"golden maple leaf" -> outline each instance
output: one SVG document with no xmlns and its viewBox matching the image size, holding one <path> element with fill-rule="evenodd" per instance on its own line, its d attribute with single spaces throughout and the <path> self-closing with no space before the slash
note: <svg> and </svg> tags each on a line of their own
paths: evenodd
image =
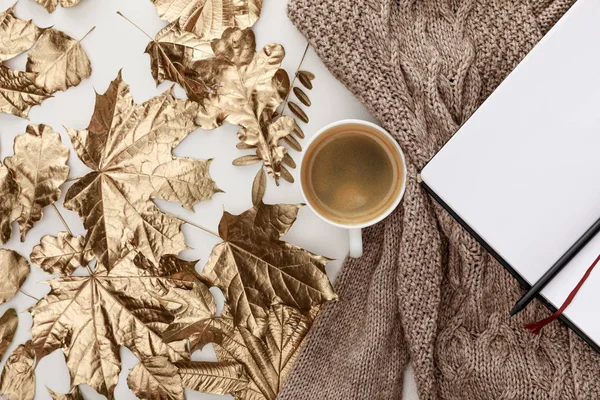
<svg viewBox="0 0 600 400">
<path fill-rule="evenodd" d="M 81 236 L 73 237 L 69 232 L 59 232 L 57 236 L 45 236 L 41 238 L 40 244 L 34 247 L 30 256 L 30 260 L 49 274 L 56 274 L 66 276 L 71 275 L 78 267 L 87 265 L 93 257 L 90 250 L 85 247 L 85 238 Z"/>
<path fill-rule="evenodd" d="M 190 209 L 198 202 L 211 198 L 213 194 L 220 191 L 209 175 L 209 161 L 172 156 L 172 151 L 186 136 L 197 128 L 194 118 L 196 107 L 193 102 L 175 98 L 172 89 L 142 104 L 135 103 L 128 87 L 119 73 L 104 95 L 97 95 L 95 111 L 87 130 L 79 131 L 67 128 L 74 147 L 79 157 L 92 171 L 70 187 L 65 198 L 64 206 L 80 215 L 87 230 L 86 241 L 97 259 L 108 269 L 128 252 L 131 245 L 138 249 L 145 257 L 156 264 L 163 254 L 176 254 L 187 247 L 181 230 L 182 220 L 161 211 L 152 200 L 157 199 L 180 202 L 185 208 Z"/>
<path fill-rule="evenodd" d="M 20 186 L 19 202 L 22 206 L 21 214 L 17 220 L 20 226 L 21 241 L 24 241 L 26 235 L 36 222 L 42 218 L 42 212 L 43 208 L 54 203 L 60 196 L 61 192 L 59 188 L 68 178 L 69 170 L 67 163 L 69 155 L 69 149 L 62 142 L 59 134 L 53 131 L 48 125 L 28 125 L 26 133 L 16 137 L 14 143 L 14 155 L 5 159 L 5 164 L 11 171 L 15 180 Z"/>
<path fill-rule="evenodd" d="M 27 21 L 17 18 L 14 13 L 16 3 L 5 11 L 0 14 L 0 35 L 3 39 L 0 43 L 0 63 L 17 56 L 29 49 L 34 45 L 44 30 L 37 27 L 31 20 Z"/>
<path fill-rule="evenodd" d="M 16 310 L 11 308 L 6 311 L 0 318 L 0 359 L 2 359 L 6 351 L 10 345 L 13 339 L 17 329 L 18 325 L 18 318 Z"/>
<path fill-rule="evenodd" d="M 30 273 L 30 267 L 28 261 L 22 256 L 13 250 L 5 249 L 0 249 L 0 304 L 4 303 L 15 295 Z"/>
<path fill-rule="evenodd" d="M 196 34 L 201 38 L 209 41 L 214 38 L 218 38 L 229 27 L 249 28 L 259 19 L 262 6 L 262 0 L 152 0 L 161 18 L 170 22 L 179 21 L 184 30 Z"/>
<path fill-rule="evenodd" d="M 37 3 L 44 7 L 47 11 L 51 13 L 54 12 L 60 2 L 61 7 L 72 7 L 78 4 L 81 0 L 35 0 Z"/>
<path fill-rule="evenodd" d="M 29 341 L 24 344 L 19 345 L 13 352 L 7 361 L 0 377 L 0 398 L 24 400 L 33 400 L 35 395 L 35 355 L 31 341 Z"/>
<path fill-rule="evenodd" d="M 225 212 L 219 225 L 219 234 L 223 241 L 214 247 L 202 274 L 204 280 L 218 287 L 223 291 L 236 324 L 247 328 L 258 337 L 266 322 L 271 305 L 281 303 L 294 307 L 302 312 L 308 312 L 315 306 L 337 298 L 325 272 L 325 267 L 329 259 L 280 240 L 281 236 L 285 235 L 295 221 L 300 205 L 268 205 L 261 202 L 238 216 Z"/>
<path fill-rule="evenodd" d="M 156 267 L 139 253 L 132 252 L 127 255 L 109 272 L 102 266 L 98 266 L 91 276 L 80 276 L 62 277 L 49 281 L 51 291 L 31 309 L 33 320 L 32 334 L 34 347 L 38 357 L 42 358 L 57 349 L 63 349 L 73 385 L 86 383 L 103 395 L 111 397 L 121 368 L 119 346 L 126 346 L 140 359 L 163 356 L 174 362 L 190 359 L 183 341 L 167 343 L 162 339 L 162 333 L 174 318 L 162 304 L 160 298 L 173 288 L 190 291 L 200 283 L 194 269 L 194 263 L 180 260 L 173 256 L 164 256 Z"/>
<path fill-rule="evenodd" d="M 37 86 L 35 82 L 37 74 L 13 70 L 4 65 L 0 65 L 0 112 L 8 113 L 25 118 L 27 117 L 31 107 L 41 104 L 41 102 L 50 97 L 50 94 L 42 87 Z"/>
<path fill-rule="evenodd" d="M 16 182 L 10 170 L 4 165 L 0 163 L 0 195 L 2 199 L 0 203 L 0 245 L 4 244 L 12 237 L 12 222 L 16 220 L 21 214 L 22 205 L 19 202 L 20 187 Z"/>
</svg>

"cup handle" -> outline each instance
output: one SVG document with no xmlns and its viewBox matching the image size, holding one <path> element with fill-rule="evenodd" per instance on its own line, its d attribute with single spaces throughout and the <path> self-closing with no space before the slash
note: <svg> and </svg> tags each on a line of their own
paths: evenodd
<svg viewBox="0 0 600 400">
<path fill-rule="evenodd" d="M 351 258 L 360 258 L 363 254 L 362 229 L 350 229 L 349 232 L 349 247 L 350 251 L 349 254 Z"/>
</svg>

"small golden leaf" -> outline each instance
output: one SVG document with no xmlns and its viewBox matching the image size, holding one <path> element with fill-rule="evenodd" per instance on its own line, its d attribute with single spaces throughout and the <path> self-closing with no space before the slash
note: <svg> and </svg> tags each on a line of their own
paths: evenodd
<svg viewBox="0 0 600 400">
<path fill-rule="evenodd" d="M 27 260 L 16 252 L 12 250 L 4 249 L 0 249 L 0 304 L 4 303 L 15 295 L 30 273 L 30 267 Z"/>
<path fill-rule="evenodd" d="M 285 180 L 290 183 L 294 183 L 295 180 L 294 179 L 290 172 L 283 166 L 281 168 L 281 177 Z"/>
<path fill-rule="evenodd" d="M 214 247 L 202 275 L 206 281 L 220 288 L 226 297 L 236 324 L 246 327 L 255 334 L 259 332 L 270 306 L 275 302 L 292 305 L 302 311 L 308 311 L 314 306 L 337 298 L 325 273 L 325 266 L 329 259 L 309 252 L 304 249 L 279 240 L 291 227 L 296 218 L 300 205 L 268 205 L 261 203 L 239 215 L 233 215 L 225 212 L 219 225 L 219 234 L 224 241 Z"/>
<path fill-rule="evenodd" d="M 37 85 L 44 88 L 49 93 L 53 93 L 59 90 L 66 90 L 70 87 L 76 86 L 84 79 L 90 76 L 92 71 L 90 61 L 81 45 L 81 40 L 75 40 L 63 32 L 53 28 L 48 28 L 38 42 L 34 50 L 29 53 L 26 68 L 27 72 L 32 72 L 37 73 L 35 81 Z"/>
<path fill-rule="evenodd" d="M 296 124 L 294 128 L 294 134 L 300 138 L 301 139 L 305 138 L 305 135 L 302 129 Z"/>
<path fill-rule="evenodd" d="M 40 103 L 51 96 L 44 88 L 35 85 L 36 74 L 13 70 L 4 65 L 0 65 L 0 112 L 12 114 L 26 119 L 32 106 L 42 104 Z"/>
<path fill-rule="evenodd" d="M 12 222 L 16 220 L 21 214 L 22 206 L 19 200 L 20 188 L 9 169 L 4 165 L 0 163 L 0 196 L 2 200 L 0 203 L 0 245 L 5 244 L 12 237 Z"/>
<path fill-rule="evenodd" d="M 5 163 L 12 173 L 21 190 L 19 201 L 23 205 L 19 220 L 21 241 L 24 241 L 26 235 L 36 222 L 42 218 L 42 212 L 43 208 L 54 203 L 60 196 L 61 192 L 59 188 L 68 178 L 69 170 L 67 163 L 69 155 L 69 149 L 62 142 L 59 134 L 53 131 L 48 125 L 28 125 L 26 133 L 16 137 L 14 143 L 14 156 L 5 159 Z"/>
<path fill-rule="evenodd" d="M 80 236 L 74 238 L 70 233 L 64 232 L 59 232 L 57 236 L 46 236 L 42 237 L 40 244 L 34 247 L 29 259 L 49 274 L 56 274 L 64 276 L 70 276 L 79 266 L 85 266 L 91 261 L 92 257 L 91 251 L 85 248 L 84 237 Z"/>
<path fill-rule="evenodd" d="M 283 141 L 288 144 L 291 148 L 299 152 L 302 151 L 302 148 L 300 144 L 293 136 L 290 135 L 283 137 Z"/>
<path fill-rule="evenodd" d="M 309 122 L 309 119 L 305 112 L 301 109 L 301 107 L 294 103 L 290 101 L 288 104 L 289 109 L 293 112 L 292 113 L 296 115 L 302 122 L 307 123 Z"/>
<path fill-rule="evenodd" d="M 297 165 L 296 164 L 292 157 L 288 154 L 287 154 L 284 156 L 283 163 L 291 168 L 295 169 Z"/>
<path fill-rule="evenodd" d="M 128 386 L 139 399 L 146 400 L 185 400 L 182 384 L 182 380 L 178 372 L 178 368 L 165 356 L 158 356 L 144 359 L 132 369 L 127 379 Z"/>
<path fill-rule="evenodd" d="M 118 262 L 110 272 L 97 266 L 93 276 L 80 276 L 62 277 L 49 281 L 50 292 L 31 309 L 33 324 L 31 331 L 37 356 L 41 358 L 58 349 L 63 349 L 73 385 L 88 384 L 102 395 L 109 396 L 113 393 L 121 367 L 119 346 L 125 346 L 142 359 L 158 356 L 168 357 L 172 361 L 182 361 L 190 358 L 183 341 L 167 343 L 162 339 L 162 334 L 174 319 L 160 299 L 171 290 L 191 291 L 200 284 L 193 268 L 194 263 L 182 261 L 173 256 L 163 257 L 157 267 L 138 253 L 131 252 Z"/>
<path fill-rule="evenodd" d="M 308 89 L 310 90 L 314 87 L 313 86 L 311 81 L 315 79 L 315 75 L 312 73 L 308 71 L 298 71 L 297 75 L 299 80 L 302 84 L 304 86 Z"/>
<path fill-rule="evenodd" d="M 261 161 L 261 160 L 258 156 L 254 155 L 245 155 L 247 156 L 242 156 L 234 160 L 233 161 L 233 165 L 238 166 L 244 166 L 253 164 Z"/>
<path fill-rule="evenodd" d="M 311 106 L 311 102 L 309 98 L 306 94 L 302 89 L 298 87 L 294 87 L 293 90 L 294 93 L 300 102 L 304 104 L 306 107 Z"/>
<path fill-rule="evenodd" d="M 239 142 L 236 144 L 236 148 L 242 150 L 248 149 L 252 149 L 256 147 L 243 142 Z"/>
<path fill-rule="evenodd" d="M 11 308 L 6 311 L 0 318 L 0 360 L 2 360 L 15 335 L 18 325 L 18 318 L 16 310 Z"/>
<path fill-rule="evenodd" d="M 72 7 L 76 5 L 81 1 L 79 0 L 35 0 L 36 2 L 46 8 L 47 11 L 51 13 L 55 10 L 59 3 L 63 7 Z"/>
<path fill-rule="evenodd" d="M 13 352 L 8 359 L 0 377 L 0 398 L 24 400 L 33 400 L 35 395 L 35 354 L 30 340 L 24 344 L 19 345 Z"/>
<path fill-rule="evenodd" d="M 187 361 L 176 363 L 183 385 L 185 388 L 207 393 L 219 395 L 233 394 L 245 390 L 249 383 L 248 379 L 241 364 L 229 362 L 200 362 Z"/>
<path fill-rule="evenodd" d="M 258 206 L 262 202 L 266 189 L 266 178 L 263 167 L 261 167 L 258 172 L 254 179 L 252 187 L 252 202 L 254 206 Z"/>
<path fill-rule="evenodd" d="M 172 156 L 172 151 L 186 136 L 197 128 L 194 118 L 197 108 L 194 102 L 175 98 L 172 89 L 142 104 L 135 103 L 128 87 L 119 73 L 104 95 L 97 95 L 95 111 L 87 130 L 78 131 L 67 128 L 74 148 L 82 161 L 93 170 L 68 189 L 63 206 L 78 213 L 88 230 L 86 239 L 98 261 L 110 271 L 115 262 L 127 254 L 132 246 L 142 252 L 144 256 L 156 264 L 162 255 L 178 253 L 186 248 L 185 239 L 181 231 L 182 220 L 161 211 L 152 200 L 157 199 L 179 202 L 187 209 L 191 209 L 198 202 L 209 199 L 219 190 L 209 174 L 210 161 Z"/>
<path fill-rule="evenodd" d="M 36 42 L 44 30 L 37 27 L 31 20 L 27 21 L 17 18 L 14 13 L 16 3 L 5 11 L 0 14 L 0 35 L 3 39 L 0 43 L 0 63 L 17 56 L 31 48 Z"/>
<path fill-rule="evenodd" d="M 55 392 L 48 388 L 47 389 L 52 399 L 53 400 L 85 400 L 83 396 L 80 391 L 78 386 L 76 386 L 70 393 L 64 394 L 55 393 Z"/>
<path fill-rule="evenodd" d="M 195 0 L 152 0 L 161 18 L 170 22 L 179 21 L 185 31 L 192 32 L 204 39 L 209 40 L 220 37 L 225 30 L 230 27 L 247 28 L 252 26 L 259 18 L 263 0 L 221 0 L 217 1 Z"/>
</svg>

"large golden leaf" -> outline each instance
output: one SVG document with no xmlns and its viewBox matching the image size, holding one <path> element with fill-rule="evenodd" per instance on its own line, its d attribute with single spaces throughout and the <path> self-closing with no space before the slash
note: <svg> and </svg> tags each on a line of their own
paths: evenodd
<svg viewBox="0 0 600 400">
<path fill-rule="evenodd" d="M 17 56 L 32 47 L 36 42 L 44 30 L 37 27 L 31 20 L 27 21 L 17 18 L 14 13 L 16 2 L 13 6 L 0 14 L 0 35 L 2 39 L 0 42 L 0 63 Z"/>
<path fill-rule="evenodd" d="M 236 362 L 205 362 L 184 361 L 175 363 L 181 378 L 181 382 L 185 388 L 207 393 L 221 395 L 236 393 L 245 390 L 250 383 L 242 365 Z"/>
<path fill-rule="evenodd" d="M 47 389 L 52 399 L 53 400 L 85 400 L 83 396 L 80 391 L 78 386 L 76 386 L 70 393 L 64 394 L 60 394 L 55 392 L 48 388 Z"/>
<path fill-rule="evenodd" d="M 21 214 L 22 205 L 18 202 L 19 198 L 20 188 L 9 169 L 4 165 L 0 163 L 0 196 L 2 200 L 0 203 L 0 245 L 4 244 L 12 237 L 12 222 L 16 220 Z"/>
<path fill-rule="evenodd" d="M 36 77 L 35 73 L 24 72 L 10 69 L 4 65 L 0 65 L 0 112 L 8 113 L 25 118 L 27 118 L 29 112 L 32 107 L 40 104 L 51 95 L 44 88 L 40 87 L 35 84 Z"/>
<path fill-rule="evenodd" d="M 8 249 L 0 249 L 0 304 L 4 303 L 15 295 L 30 273 L 30 267 L 27 260 L 16 252 Z"/>
<path fill-rule="evenodd" d="M 36 222 L 42 218 L 42 212 L 43 208 L 54 203 L 60 196 L 60 186 L 68 179 L 69 168 L 66 164 L 69 156 L 69 149 L 62 142 L 59 134 L 53 131 L 48 125 L 31 125 L 26 128 L 26 133 L 16 137 L 14 143 L 14 156 L 5 159 L 5 163 L 12 173 L 21 190 L 18 201 L 22 204 L 21 214 L 17 220 L 20 226 L 21 241 L 24 241 L 26 235 Z"/>
<path fill-rule="evenodd" d="M 81 0 L 35 0 L 36 2 L 46 8 L 47 11 L 51 13 L 56 9 L 59 3 L 63 7 L 72 7 L 78 4 Z"/>
<path fill-rule="evenodd" d="M 161 355 L 172 361 L 182 361 L 190 358 L 183 341 L 167 343 L 162 339 L 162 333 L 173 319 L 160 299 L 173 288 L 192 291 L 199 282 L 192 263 L 183 261 L 171 256 L 164 256 L 157 268 L 140 254 L 131 252 L 108 272 L 102 266 L 97 268 L 92 276 L 63 277 L 49 281 L 51 292 L 32 308 L 33 326 L 31 330 L 36 353 L 40 358 L 59 348 L 63 350 L 73 385 L 88 384 L 101 394 L 108 396 L 112 395 L 121 368 L 119 346 L 127 346 L 140 360 Z"/>
<path fill-rule="evenodd" d="M 249 28 L 258 20 L 262 6 L 262 0 L 152 0 L 161 18 L 171 22 L 180 21 L 181 25 L 185 31 L 192 32 L 206 40 L 220 37 L 221 33 L 230 27 Z"/>
<path fill-rule="evenodd" d="M 134 246 L 147 258 L 156 264 L 162 255 L 178 253 L 186 247 L 181 229 L 182 221 L 161 211 L 151 199 L 159 199 L 180 202 L 186 209 L 192 209 L 194 204 L 210 198 L 219 190 L 209 176 L 209 161 L 172 156 L 172 151 L 188 134 L 197 128 L 194 118 L 196 107 L 193 102 L 175 98 L 171 90 L 142 104 L 135 103 L 128 87 L 119 74 L 105 94 L 97 96 L 94 114 L 87 130 L 80 131 L 68 129 L 74 147 L 82 161 L 93 170 L 73 185 L 66 194 L 65 207 L 78 213 L 82 219 L 87 230 L 86 239 L 96 258 L 108 269 L 128 252 L 130 246 Z"/>
<path fill-rule="evenodd" d="M 127 380 L 129 387 L 138 398 L 144 400 L 185 400 L 181 377 L 179 376 L 177 367 L 165 356 L 151 357 L 143 360 L 131 370 Z"/>
<path fill-rule="evenodd" d="M 6 351 L 10 345 L 13 339 L 17 329 L 18 325 L 18 318 L 16 310 L 11 308 L 6 311 L 0 318 L 0 361 L 2 360 Z"/>
<path fill-rule="evenodd" d="M 247 328 L 257 336 L 266 322 L 268 312 L 272 304 L 281 303 L 294 307 L 303 312 L 308 312 L 315 306 L 337 298 L 325 272 L 326 263 L 330 260 L 283 241 L 279 239 L 290 229 L 296 218 L 300 205 L 268 205 L 261 202 L 238 216 L 225 212 L 219 225 L 219 234 L 223 241 L 215 246 L 203 271 L 203 279 L 222 289 L 236 324 Z"/>
<path fill-rule="evenodd" d="M 46 89 L 49 93 L 53 93 L 59 90 L 67 90 L 69 87 L 76 86 L 84 79 L 90 76 L 92 71 L 90 61 L 87 56 L 81 45 L 80 40 L 75 40 L 63 32 L 52 28 L 49 28 L 38 42 L 34 50 L 28 53 L 28 58 L 26 68 L 27 72 L 33 72 L 37 74 L 35 81 L 37 85 Z"/>
<path fill-rule="evenodd" d="M 27 343 L 19 345 L 13 352 L 8 359 L 0 377 L 0 398 L 8 399 L 29 400 L 33 400 L 35 395 L 35 354 L 30 340 Z"/>
<path fill-rule="evenodd" d="M 56 274 L 64 276 L 70 276 L 79 266 L 85 266 L 91 261 L 92 257 L 91 251 L 85 247 L 84 236 L 73 237 L 70 233 L 64 232 L 59 232 L 57 236 L 46 236 L 42 237 L 40 244 L 34 247 L 29 259 L 49 274 Z"/>
</svg>

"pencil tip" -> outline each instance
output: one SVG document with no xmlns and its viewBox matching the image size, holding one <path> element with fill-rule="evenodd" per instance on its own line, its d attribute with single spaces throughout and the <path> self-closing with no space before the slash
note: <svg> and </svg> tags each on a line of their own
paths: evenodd
<svg viewBox="0 0 600 400">
<path fill-rule="evenodd" d="M 516 305 L 510 312 L 509 314 L 509 318 L 512 318 L 514 316 L 520 311 Z"/>
</svg>

